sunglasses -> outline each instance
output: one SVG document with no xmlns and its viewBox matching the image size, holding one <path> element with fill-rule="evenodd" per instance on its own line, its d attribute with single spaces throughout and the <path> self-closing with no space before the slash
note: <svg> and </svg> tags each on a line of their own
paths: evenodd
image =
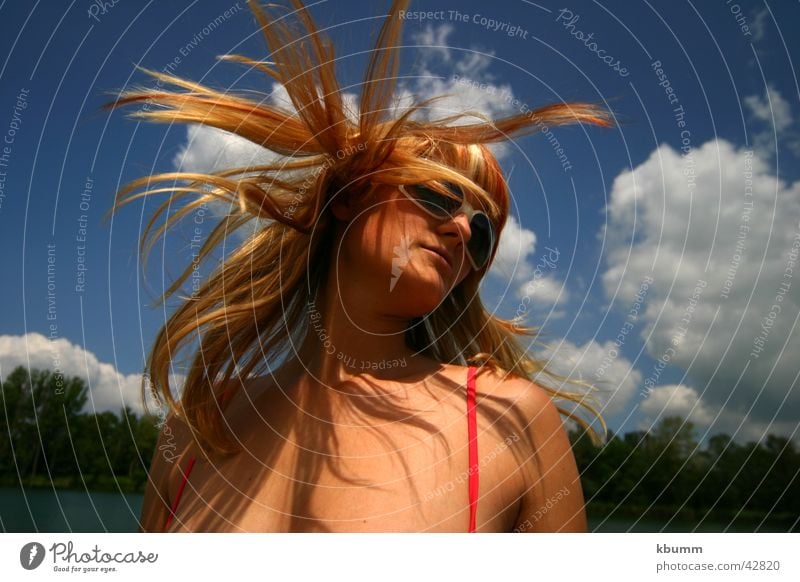
<svg viewBox="0 0 800 582">
<path fill-rule="evenodd" d="M 451 198 L 423 185 L 398 185 L 399 190 L 408 198 L 428 214 L 436 218 L 443 219 L 452 218 L 461 213 L 468 217 L 471 234 L 470 238 L 466 245 L 467 255 L 474 269 L 479 270 L 485 266 L 488 261 L 494 246 L 495 236 L 494 227 L 488 216 L 483 212 L 475 210 L 467 201 L 460 188 L 450 182 L 443 182 L 444 186 L 458 199 Z"/>
</svg>

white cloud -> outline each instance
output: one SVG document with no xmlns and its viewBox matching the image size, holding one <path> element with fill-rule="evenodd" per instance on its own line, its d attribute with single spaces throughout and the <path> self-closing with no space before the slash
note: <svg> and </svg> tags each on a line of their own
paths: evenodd
<svg viewBox="0 0 800 582">
<path fill-rule="evenodd" d="M 768 87 L 763 98 L 757 95 L 748 96 L 744 98 L 744 103 L 748 107 L 755 118 L 774 126 L 776 130 L 781 131 L 792 125 L 793 119 L 790 104 L 781 94 L 778 90 L 773 87 Z"/>
<path fill-rule="evenodd" d="M 513 215 L 509 214 L 498 243 L 498 249 L 491 267 L 489 273 L 500 278 L 520 282 L 524 281 L 533 274 L 532 258 L 535 252 L 537 237 L 533 231 L 522 227 Z"/>
<path fill-rule="evenodd" d="M 559 305 L 567 302 L 569 298 L 569 293 L 562 282 L 549 275 L 546 275 L 532 280 L 526 285 L 521 287 L 518 291 L 519 297 L 530 296 L 532 305 L 542 307 L 547 306 L 547 307 Z"/>
<path fill-rule="evenodd" d="M 647 323 L 641 334 L 649 353 L 659 361 L 653 368 L 643 370 L 651 384 L 657 385 L 664 365 L 674 365 L 686 371 L 687 385 L 706 387 L 699 393 L 706 410 L 719 411 L 719 421 L 729 426 L 743 422 L 742 432 L 749 435 L 760 428 L 778 431 L 797 424 L 800 413 L 800 399 L 790 393 L 796 382 L 797 363 L 791 354 L 800 353 L 800 338 L 796 325 L 800 300 L 799 263 L 790 264 L 793 245 L 800 244 L 800 183 L 788 184 L 776 178 L 758 151 L 751 156 L 721 138 L 705 143 L 693 151 L 690 159 L 663 144 L 634 170 L 624 172 L 615 179 L 607 209 L 610 226 L 599 234 L 606 237 L 608 270 L 602 275 L 606 293 L 622 313 L 635 303 L 642 279 L 653 277 L 640 317 Z M 751 355 L 760 338 L 765 338 L 763 352 Z M 767 319 L 775 303 L 781 311 L 773 321 Z"/>
<path fill-rule="evenodd" d="M 597 400 L 598 408 L 605 419 L 630 409 L 643 375 L 634 368 L 632 363 L 619 353 L 618 347 L 611 341 L 600 343 L 590 340 L 580 347 L 567 340 L 561 340 L 557 343 L 551 342 L 547 347 L 537 352 L 536 356 L 544 359 L 548 367 L 554 372 L 572 379 L 582 380 L 590 383 L 598 388 Z M 575 390 L 575 387 L 567 386 L 566 390 Z"/>
<path fill-rule="evenodd" d="M 173 159 L 173 163 L 177 171 L 208 173 L 235 167 L 268 163 L 277 158 L 274 154 L 252 142 L 233 134 L 214 127 L 193 124 L 187 126 L 187 135 L 186 142 L 179 150 Z"/>
<path fill-rule="evenodd" d="M 453 24 L 445 23 L 435 27 L 429 23 L 422 29 L 414 32 L 410 35 L 412 41 L 425 49 L 416 51 L 420 56 L 429 59 L 431 54 L 435 54 L 440 57 L 443 62 L 447 63 L 451 63 L 452 59 L 452 49 L 447 43 L 447 38 L 454 29 Z"/>
<path fill-rule="evenodd" d="M 491 118 L 497 118 L 520 112 L 513 107 L 514 96 L 510 85 L 496 83 L 490 68 L 495 52 L 472 48 L 463 50 L 449 45 L 448 38 L 454 29 L 449 22 L 435 27 L 429 23 L 424 28 L 411 34 L 412 41 L 421 47 L 417 49 L 415 65 L 412 74 L 398 86 L 398 105 L 396 113 L 405 109 L 411 104 L 412 98 L 421 101 L 437 95 L 448 95 L 448 97 L 437 100 L 422 113 L 422 117 L 430 120 L 466 112 L 477 112 Z M 495 156 L 501 159 L 507 156 L 511 150 L 509 144 L 501 143 L 487 144 Z M 483 121 L 476 117 L 468 115 L 452 123 L 456 125 Z M 439 67 L 441 63 L 447 65 L 440 74 Z"/>
<path fill-rule="evenodd" d="M 648 428 L 658 421 L 657 419 L 669 416 L 678 416 L 702 426 L 708 426 L 716 416 L 704 404 L 697 393 L 693 388 L 680 384 L 678 385 L 662 385 L 653 389 L 642 403 L 640 409 L 647 416 L 642 424 L 642 428 Z"/>
<path fill-rule="evenodd" d="M 794 120 L 790 104 L 775 87 L 768 86 L 763 96 L 753 95 L 744 98 L 743 102 L 750 111 L 752 118 L 756 121 L 755 128 L 751 133 L 753 147 L 767 158 L 775 155 L 776 141 L 778 146 L 785 145 L 795 156 L 800 157 L 800 134 L 794 126 Z"/>
<path fill-rule="evenodd" d="M 707 435 L 726 434 L 739 442 L 761 441 L 767 434 L 779 434 L 791 438 L 800 444 L 800 436 L 797 420 L 777 421 L 772 419 L 758 420 L 739 414 L 734 410 L 708 406 L 699 392 L 693 388 L 679 383 L 679 385 L 662 385 L 654 388 L 643 402 L 640 409 L 645 415 L 637 426 L 641 430 L 649 430 L 663 418 L 669 416 L 678 416 L 694 424 L 696 428 L 696 436 L 702 438 Z"/>
<path fill-rule="evenodd" d="M 144 410 L 140 395 L 142 374 L 122 374 L 111 364 L 100 362 L 94 354 L 64 338 L 51 340 L 39 333 L 29 333 L 22 336 L 0 335 L 0 375 L 5 379 L 18 365 L 28 369 L 36 369 L 58 371 L 65 377 L 77 376 L 86 382 L 88 388 L 87 401 L 84 410 L 88 412 L 100 412 L 109 411 L 117 413 L 126 405 L 140 415 Z M 184 379 L 175 375 L 170 381 L 173 388 L 177 385 L 179 391 Z M 147 401 L 152 413 L 157 410 L 152 401 Z"/>
<path fill-rule="evenodd" d="M 519 299 L 528 298 L 524 308 L 540 310 L 550 309 L 549 318 L 556 319 L 564 316 L 567 312 L 553 309 L 558 306 L 563 306 L 571 297 L 563 282 L 558 280 L 553 274 L 558 265 L 560 251 L 545 246 L 538 260 L 534 261 L 537 237 L 533 231 L 522 227 L 513 215 L 509 215 L 505 226 L 501 235 L 495 260 L 489 271 L 490 275 L 502 281 L 508 282 Z"/>
<path fill-rule="evenodd" d="M 753 33 L 753 40 L 757 42 L 764 38 L 765 33 L 768 22 L 767 18 L 769 14 L 769 11 L 766 7 L 753 13 L 751 17 L 752 21 L 750 27 Z"/>
</svg>

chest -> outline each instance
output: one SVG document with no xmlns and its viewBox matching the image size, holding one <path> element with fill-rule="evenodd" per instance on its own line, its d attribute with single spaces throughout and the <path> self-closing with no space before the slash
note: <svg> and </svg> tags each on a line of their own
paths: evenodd
<svg viewBox="0 0 800 582">
<path fill-rule="evenodd" d="M 183 493 L 171 531 L 350 532 L 467 532 L 469 521 L 469 462 L 466 418 L 462 410 L 444 403 L 438 409 L 419 412 L 404 418 L 388 418 L 379 423 L 374 417 L 359 422 L 359 414 L 339 415 L 331 422 L 279 422 L 279 417 L 264 420 L 259 430 L 242 435 L 243 452 L 223 459 L 197 458 Z M 489 424 L 479 419 L 478 434 L 479 531 L 510 531 L 519 508 L 516 502 L 521 484 L 516 478 L 514 452 Z"/>
</svg>

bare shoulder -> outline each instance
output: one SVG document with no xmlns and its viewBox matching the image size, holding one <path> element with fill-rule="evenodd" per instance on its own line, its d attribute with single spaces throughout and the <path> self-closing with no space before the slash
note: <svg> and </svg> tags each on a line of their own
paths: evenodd
<svg viewBox="0 0 800 582">
<path fill-rule="evenodd" d="M 139 530 L 143 532 L 161 532 L 167 519 L 189 457 L 198 455 L 200 451 L 196 436 L 188 425 L 170 409 L 159 424 L 159 433 L 154 454 L 150 464 L 141 513 Z M 224 407 L 223 412 L 227 423 L 232 424 L 243 421 L 243 417 L 248 410 L 252 410 L 252 398 L 262 393 L 269 383 L 265 377 L 255 377 L 246 379 L 232 378 L 224 392 L 230 392 L 230 397 Z"/>
<path fill-rule="evenodd" d="M 533 381 L 511 374 L 486 369 L 479 377 L 478 389 L 500 402 L 507 403 L 506 420 L 519 438 L 516 444 L 518 468 L 523 486 L 520 492 L 520 509 L 514 531 L 521 532 L 581 532 L 587 530 L 583 493 L 580 482 L 580 477 L 571 446 L 562 418 L 549 392 Z"/>
<path fill-rule="evenodd" d="M 486 367 L 480 369 L 476 377 L 476 391 L 486 398 L 506 403 L 513 408 L 513 412 L 518 415 L 522 415 L 529 420 L 539 415 L 543 409 L 552 405 L 552 400 L 549 393 L 538 384 L 527 379 L 501 369 L 495 369 Z"/>
<path fill-rule="evenodd" d="M 140 532 L 161 532 L 168 516 L 171 502 L 170 486 L 177 477 L 180 464 L 192 442 L 191 434 L 188 428 L 173 412 L 169 410 L 160 426 L 159 435 L 148 473 L 140 519 Z"/>
<path fill-rule="evenodd" d="M 506 397 L 523 396 L 530 397 L 530 393 L 535 392 L 540 392 L 545 396 L 548 394 L 542 388 L 533 382 L 508 371 L 498 368 L 492 368 L 487 366 L 478 369 L 477 377 L 478 381 L 478 387 L 486 392 L 500 396 Z"/>
</svg>

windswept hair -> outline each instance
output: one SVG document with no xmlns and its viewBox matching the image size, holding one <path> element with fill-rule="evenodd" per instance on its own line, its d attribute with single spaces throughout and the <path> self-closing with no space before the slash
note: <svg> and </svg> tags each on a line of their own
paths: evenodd
<svg viewBox="0 0 800 582">
<path fill-rule="evenodd" d="M 590 103 L 557 103 L 493 121 L 471 111 L 427 122 L 413 117 L 445 95 L 417 102 L 392 118 L 403 20 L 399 13 L 407 8 L 408 0 L 394 0 L 365 70 L 357 112 L 348 110 L 336 77 L 334 48 L 330 39 L 319 31 L 301 0 L 292 0 L 294 12 L 281 16 L 248 0 L 274 61 L 258 61 L 239 55 L 218 56 L 261 71 L 284 86 L 296 111 L 208 87 L 165 73 L 142 69 L 163 83 L 186 89 L 182 92 L 137 88 L 120 92 L 115 100 L 102 105 L 106 110 L 141 102 L 157 107 L 133 112 L 128 116 L 160 123 L 199 123 L 236 134 L 278 155 L 272 163 L 231 168 L 213 173 L 168 172 L 138 179 L 121 188 L 109 213 L 140 197 L 171 191 L 178 198 L 192 193 L 194 199 L 173 213 L 148 239 L 157 217 L 175 203 L 172 197 L 159 206 L 144 230 L 140 245 L 145 258 L 159 236 L 191 212 L 213 201 L 228 201 L 231 209 L 210 232 L 193 263 L 202 262 L 228 234 L 256 218 L 264 225 L 221 262 L 190 298 L 186 297 L 159 332 L 146 363 L 153 396 L 160 405 L 166 405 L 198 435 L 198 441 L 222 453 L 241 450 L 225 426 L 219 399 L 235 378 L 262 374 L 308 332 L 307 299 L 326 281 L 336 223 L 328 203 L 336 195 L 369 197 L 377 186 L 449 180 L 476 196 L 500 233 L 509 213 L 509 192 L 502 170 L 486 144 L 537 132 L 543 127 L 582 122 L 611 127 L 611 114 Z M 405 336 L 408 346 L 442 362 L 473 363 L 532 380 L 546 373 L 557 380 L 592 386 L 552 373 L 520 344 L 519 336 L 537 336 L 539 330 L 491 315 L 480 302 L 478 285 L 498 250 L 496 244 L 490 262 L 479 272 L 472 271 L 431 314 L 411 322 Z M 541 385 L 555 398 L 570 402 L 570 408 L 557 404 L 559 411 L 589 430 L 595 443 L 604 441 L 606 426 L 596 408 L 585 401 L 587 395 Z M 200 339 L 178 401 L 169 387 L 169 370 L 174 355 L 196 338 Z M 197 266 L 191 263 L 166 291 L 160 302 L 175 294 Z M 575 411 L 581 407 L 600 422 L 603 435 Z M 173 182 L 165 187 L 132 193 L 154 182 Z M 452 124 L 467 115 L 484 121 Z M 289 16 L 295 16 L 300 27 L 291 26 Z"/>
</svg>

